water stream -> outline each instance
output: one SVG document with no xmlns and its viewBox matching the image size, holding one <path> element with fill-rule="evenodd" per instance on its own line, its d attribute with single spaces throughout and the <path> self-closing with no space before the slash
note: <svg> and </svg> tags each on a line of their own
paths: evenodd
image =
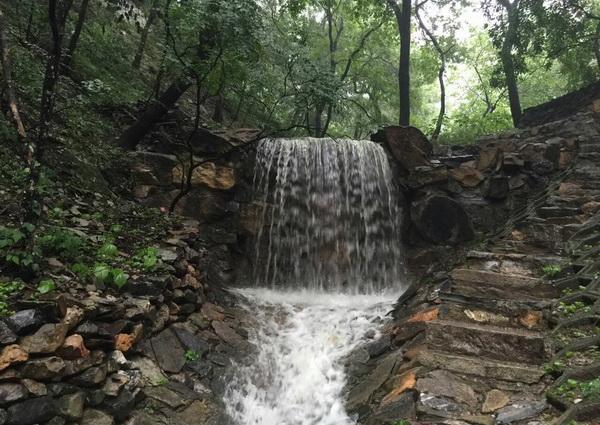
<svg viewBox="0 0 600 425">
<path fill-rule="evenodd" d="M 387 159 L 383 149 L 370 141 L 307 139 L 267 140 L 259 144 L 254 180 L 255 198 L 263 206 L 259 233 L 255 237 L 250 287 L 237 290 L 255 325 L 249 330 L 250 342 L 257 348 L 250 362 L 238 364 L 224 394 L 227 411 L 234 425 L 349 425 L 357 423 L 344 409 L 344 391 L 346 380 L 343 358 L 368 338 L 374 338 L 386 314 L 403 288 L 403 260 L 399 235 L 400 211 Z"/>
</svg>

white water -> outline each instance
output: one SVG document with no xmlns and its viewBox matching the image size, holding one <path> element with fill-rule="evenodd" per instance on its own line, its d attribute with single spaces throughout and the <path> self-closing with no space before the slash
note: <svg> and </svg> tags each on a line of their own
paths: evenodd
<svg viewBox="0 0 600 425">
<path fill-rule="evenodd" d="M 238 291 L 248 300 L 247 307 L 254 316 L 257 325 L 251 333 L 250 340 L 256 347 L 258 352 L 250 365 L 240 366 L 233 381 L 229 383 L 225 398 L 227 410 L 235 425 L 351 425 L 357 423 L 344 410 L 344 388 L 346 380 L 343 359 L 365 339 L 367 331 L 376 329 L 397 297 L 392 295 L 352 295 L 319 293 L 304 291 L 287 292 L 264 289 L 245 289 Z"/>
</svg>

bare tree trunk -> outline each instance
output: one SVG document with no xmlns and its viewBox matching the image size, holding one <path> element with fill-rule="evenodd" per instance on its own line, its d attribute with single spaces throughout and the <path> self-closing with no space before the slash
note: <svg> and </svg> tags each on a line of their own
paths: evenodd
<svg viewBox="0 0 600 425">
<path fill-rule="evenodd" d="M 395 15 L 398 30 L 400 37 L 400 48 L 398 78 L 399 88 L 399 124 L 403 126 L 410 126 L 410 56 L 412 0 L 403 0 L 400 7 L 396 0 L 387 0 L 388 4 L 393 11 Z"/>
<path fill-rule="evenodd" d="M 31 42 L 33 37 L 32 32 L 35 7 L 36 0 L 31 0 L 30 3 L 30 7 L 28 17 L 27 26 L 25 34 L 25 40 L 29 42 Z"/>
<path fill-rule="evenodd" d="M 158 0 L 154 0 L 152 4 L 151 9 L 146 22 L 142 30 L 141 35 L 140 42 L 133 61 L 132 66 L 137 69 L 140 67 L 144 54 L 150 30 L 155 21 L 158 16 Z"/>
<path fill-rule="evenodd" d="M 11 118 L 16 129 L 18 138 L 24 149 L 24 157 L 27 167 L 33 163 L 33 154 L 35 150 L 35 146 L 28 146 L 27 135 L 20 114 L 12 76 L 12 68 L 10 58 L 10 47 L 7 32 L 6 22 L 0 9 L 0 47 L 2 71 L 3 75 L 6 94 Z"/>
<path fill-rule="evenodd" d="M 188 77 L 180 76 L 165 90 L 157 100 L 153 101 L 150 105 L 138 120 L 123 132 L 118 141 L 119 145 L 125 149 L 133 150 L 147 133 L 151 130 L 155 123 L 169 111 L 193 83 Z"/>
<path fill-rule="evenodd" d="M 516 41 L 518 26 L 518 8 L 519 0 L 514 0 L 512 3 L 507 0 L 499 0 L 506 10 L 508 15 L 508 24 L 500 55 L 506 82 L 512 119 L 515 127 L 520 124 L 522 112 L 519 94 L 517 78 L 512 54 L 512 50 Z"/>
<path fill-rule="evenodd" d="M 79 40 L 86 18 L 88 8 L 89 4 L 89 0 L 82 0 L 79 10 L 77 22 L 74 30 L 71 36 L 63 64 L 63 68 L 68 71 L 75 53 Z"/>
<path fill-rule="evenodd" d="M 595 56 L 597 63 L 598 68 L 600 68 L 600 21 L 599 19 L 596 25 L 596 36 L 594 46 L 594 50 Z"/>
</svg>

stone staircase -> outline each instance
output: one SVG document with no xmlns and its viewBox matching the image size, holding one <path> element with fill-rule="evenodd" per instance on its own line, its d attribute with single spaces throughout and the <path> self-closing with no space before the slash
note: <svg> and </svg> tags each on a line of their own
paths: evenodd
<svg viewBox="0 0 600 425">
<path fill-rule="evenodd" d="M 468 252 L 465 259 L 453 269 L 428 284 L 428 291 L 420 291 L 395 310 L 406 312 L 386 330 L 391 336 L 389 359 L 393 355 L 397 360 L 388 379 L 369 396 L 369 407 L 350 405 L 366 425 L 394 424 L 401 418 L 410 418 L 411 424 L 485 425 L 506 424 L 529 425 L 600 424 L 600 220 L 600 137 L 581 137 L 579 156 L 570 168 L 556 175 L 547 187 L 515 211 L 506 228 L 482 248 Z"/>
</svg>

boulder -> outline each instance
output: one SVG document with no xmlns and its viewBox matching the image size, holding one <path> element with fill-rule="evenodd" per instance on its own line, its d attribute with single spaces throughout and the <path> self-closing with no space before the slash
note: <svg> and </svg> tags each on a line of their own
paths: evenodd
<svg viewBox="0 0 600 425">
<path fill-rule="evenodd" d="M 4 321 L 0 320 L 0 344 L 5 345 L 11 344 L 15 342 L 17 338 L 15 334 L 10 328 Z"/>
<path fill-rule="evenodd" d="M 8 408 L 8 418 L 7 425 L 32 425 L 45 422 L 53 418 L 56 414 L 56 408 L 52 398 L 49 395 L 44 397 L 34 398 L 23 402 L 12 405 Z"/>
<path fill-rule="evenodd" d="M 32 335 L 24 337 L 21 341 L 21 345 L 28 353 L 33 354 L 53 353 L 65 343 L 65 338 L 68 331 L 68 326 L 62 322 L 58 324 L 46 324 L 41 327 Z"/>
<path fill-rule="evenodd" d="M 36 309 L 26 309 L 18 312 L 6 319 L 6 324 L 18 335 L 25 335 L 37 329 L 45 323 L 46 319 L 41 311 Z"/>
<path fill-rule="evenodd" d="M 177 336 L 169 329 L 166 329 L 150 340 L 151 347 L 158 363 L 163 370 L 167 372 L 176 373 L 180 372 L 185 363 L 185 352 Z"/>
<path fill-rule="evenodd" d="M 458 168 L 454 169 L 450 171 L 451 176 L 465 187 L 475 187 L 479 185 L 484 179 L 484 175 L 480 171 L 473 167 L 463 165 Z"/>
<path fill-rule="evenodd" d="M 2 383 L 0 386 L 0 405 L 3 405 L 11 403 L 27 398 L 28 392 L 26 388 L 22 385 L 18 383 Z"/>
<path fill-rule="evenodd" d="M 430 165 L 429 158 L 433 151 L 433 146 L 427 138 L 419 129 L 410 126 L 406 127 L 400 126 L 390 126 L 382 129 L 372 135 L 371 139 L 376 142 L 387 146 L 398 163 L 402 168 L 405 174 L 409 174 L 418 166 L 426 166 Z"/>
<path fill-rule="evenodd" d="M 0 372 L 15 363 L 22 362 L 26 361 L 29 357 L 28 352 L 18 345 L 14 344 L 5 347 L 0 354 Z"/>
<path fill-rule="evenodd" d="M 191 184 L 195 186 L 206 186 L 212 189 L 221 190 L 228 190 L 234 187 L 236 182 L 235 172 L 233 168 L 224 166 L 217 165 L 212 162 L 207 162 L 195 168 L 192 172 Z M 172 169 L 172 184 L 179 185 L 187 179 L 188 167 L 183 167 L 179 165 Z"/>
<path fill-rule="evenodd" d="M 85 409 L 82 420 L 82 425 L 114 425 L 114 421 L 113 417 L 104 412 L 100 410 L 92 409 Z"/>
<path fill-rule="evenodd" d="M 444 195 L 433 193 L 414 203 L 411 207 L 411 215 L 412 221 L 424 239 L 437 244 L 458 244 L 473 239 L 474 235 L 474 231 L 470 218 L 462 206 L 454 200 Z"/>
</svg>

